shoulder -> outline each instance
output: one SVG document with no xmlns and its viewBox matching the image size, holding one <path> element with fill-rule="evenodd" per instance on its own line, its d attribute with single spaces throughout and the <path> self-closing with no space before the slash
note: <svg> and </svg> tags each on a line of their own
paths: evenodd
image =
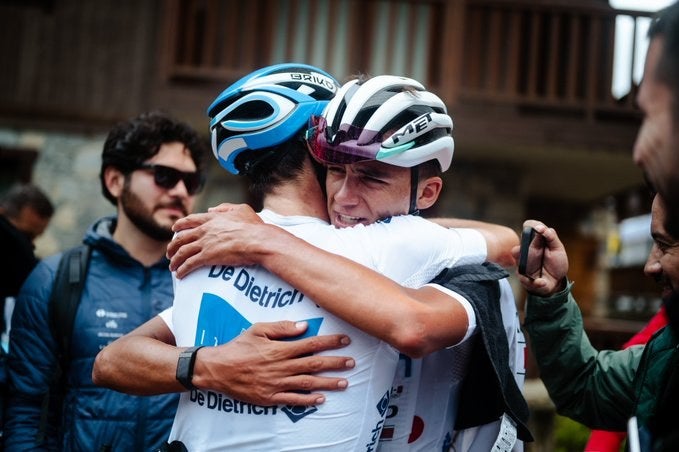
<svg viewBox="0 0 679 452">
<path fill-rule="evenodd" d="M 34 296 L 47 293 L 47 297 L 51 292 L 51 287 L 53 283 L 58 265 L 62 255 L 61 253 L 41 260 L 36 266 L 30 274 L 20 292 L 19 297 L 27 295 Z"/>
<path fill-rule="evenodd" d="M 52 295 L 54 280 L 57 266 L 59 261 L 60 255 L 56 255 L 45 259 L 38 263 L 24 283 L 17 297 L 14 310 L 12 316 L 12 336 L 16 336 L 17 332 L 25 328 L 33 330 L 33 326 L 42 328 L 48 324 L 48 310 L 49 301 Z"/>
<path fill-rule="evenodd" d="M 459 234 L 458 230 L 447 229 L 421 217 L 410 215 L 401 215 L 380 220 L 369 225 L 364 225 L 360 224 L 353 227 L 340 229 L 335 229 L 339 235 L 358 237 L 363 237 L 388 239 L 390 241 L 416 242 L 420 243 L 427 242 L 432 242 L 438 240 L 449 240 L 458 236 Z"/>
<path fill-rule="evenodd" d="M 366 228 L 373 229 L 375 234 L 382 234 L 416 243 L 419 246 L 431 246 L 446 247 L 462 254 L 477 254 L 485 256 L 487 252 L 487 245 L 484 237 L 478 230 L 469 228 L 447 228 L 421 217 L 412 215 L 403 215 L 382 220 Z M 484 259 L 478 262 L 474 260 L 471 262 L 481 263 Z"/>
<path fill-rule="evenodd" d="M 665 326 L 652 335 L 651 339 L 649 340 L 647 348 L 651 354 L 663 354 L 668 352 L 679 353 L 679 341 L 677 337 L 670 326 Z"/>
<path fill-rule="evenodd" d="M 40 260 L 27 278 L 20 291 L 17 298 L 17 308 L 21 305 L 25 305 L 29 307 L 36 304 L 46 304 L 51 297 L 58 267 L 63 257 L 68 250 L 62 253 L 58 253 Z"/>
</svg>

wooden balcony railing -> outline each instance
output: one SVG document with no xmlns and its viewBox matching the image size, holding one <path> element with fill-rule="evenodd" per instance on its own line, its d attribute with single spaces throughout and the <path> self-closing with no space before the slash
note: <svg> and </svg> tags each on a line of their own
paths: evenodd
<svg viewBox="0 0 679 452">
<path fill-rule="evenodd" d="M 423 1 L 325 0 L 170 0 L 168 4 L 168 32 L 171 44 L 168 74 L 170 78 L 197 78 L 226 81 L 264 65 L 287 61 L 299 61 L 319 66 L 341 78 L 360 72 L 373 74 L 388 73 L 409 75 L 422 80 L 435 80 L 440 72 L 441 62 L 441 41 L 435 32 L 444 28 L 443 14 L 447 3 L 440 0 Z"/>
<path fill-rule="evenodd" d="M 618 100 L 611 94 L 616 20 L 620 14 L 634 18 L 634 43 L 630 50 L 634 62 L 637 45 L 636 28 L 640 17 L 650 17 L 649 13 L 634 11 L 615 11 L 595 3 L 591 7 L 541 4 L 525 1 L 508 1 L 476 0 L 466 4 L 465 52 L 461 68 L 463 72 L 461 94 L 466 99 L 480 99 L 585 112 L 589 116 L 610 113 L 628 114 L 636 112 L 635 99 L 636 89 L 631 69 L 627 73 L 632 89 L 628 95 Z"/>
<path fill-rule="evenodd" d="M 172 0 L 168 2 L 167 28 L 171 37 L 168 79 L 200 79 L 228 83 L 258 67 L 282 61 L 301 61 L 323 67 L 341 79 L 355 73 L 392 73 L 413 76 L 438 92 L 450 105 L 459 102 L 491 102 L 580 113 L 590 118 L 613 114 L 636 115 L 634 83 L 630 95 L 618 100 L 611 93 L 616 16 L 629 15 L 637 22 L 649 13 L 630 11 L 616 11 L 598 2 L 578 2 L 575 6 L 559 0 L 554 3 L 523 0 L 386 0 L 382 1 L 368 0 Z"/>
</svg>

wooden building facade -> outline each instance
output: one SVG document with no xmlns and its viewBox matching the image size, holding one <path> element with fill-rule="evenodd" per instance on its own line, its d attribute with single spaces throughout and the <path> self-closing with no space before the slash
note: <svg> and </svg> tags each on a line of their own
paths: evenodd
<svg viewBox="0 0 679 452">
<path fill-rule="evenodd" d="M 24 137 L 27 132 L 67 133 L 87 137 L 103 135 L 114 122 L 151 109 L 163 108 L 208 134 L 204 109 L 223 88 L 243 75 L 264 65 L 295 60 L 323 67 L 341 80 L 353 74 L 395 74 L 415 77 L 444 99 L 455 122 L 456 151 L 452 169 L 447 176 L 447 190 L 435 214 L 464 216 L 503 223 L 519 229 L 523 218 L 538 217 L 559 228 L 567 243 L 573 243 L 573 265 L 584 306 L 592 306 L 599 291 L 591 272 L 598 269 L 598 242 L 583 240 L 577 224 L 608 198 L 620 200 L 643 185 L 641 174 L 631 161 L 631 152 L 641 116 L 635 104 L 636 86 L 629 71 L 631 91 L 618 100 L 611 93 L 617 17 L 626 16 L 638 24 L 649 17 L 649 13 L 613 10 L 604 0 L 227 0 L 6 0 L 0 3 L 0 163 L 0 188 L 17 178 L 29 179 L 33 165 L 50 160 L 40 171 L 69 171 L 69 165 L 40 147 L 44 141 L 2 141 L 3 134 Z M 242 199 L 242 188 L 217 167 L 202 207 L 227 199 Z M 73 162 L 96 161 L 96 147 L 92 155 Z M 631 47 L 629 58 L 638 60 L 637 46 Z M 61 193 L 54 181 L 50 192 Z M 231 197 L 223 191 L 241 190 Z"/>
</svg>

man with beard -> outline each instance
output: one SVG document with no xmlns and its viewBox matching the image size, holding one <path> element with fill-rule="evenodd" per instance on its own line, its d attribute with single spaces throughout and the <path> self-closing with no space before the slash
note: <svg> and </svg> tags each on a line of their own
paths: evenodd
<svg viewBox="0 0 679 452">
<path fill-rule="evenodd" d="M 649 30 L 650 45 L 648 51 L 644 74 L 637 101 L 644 114 L 644 119 L 634 147 L 634 161 L 643 169 L 654 188 L 673 206 L 679 201 L 679 1 L 659 13 Z M 679 237 L 679 209 L 670 208 L 668 212 L 668 222 L 669 232 Z"/>
<path fill-rule="evenodd" d="M 117 215 L 97 220 L 85 235 L 84 242 L 91 251 L 82 295 L 73 327 L 69 365 L 64 371 L 63 388 L 56 387 L 60 350 L 51 325 L 51 295 L 61 254 L 47 258 L 34 269 L 18 296 L 13 318 L 9 360 L 10 393 L 4 434 L 7 450 L 150 450 L 159 446 L 169 433 L 177 401 L 175 394 L 148 398 L 126 395 L 93 386 L 91 372 L 95 356 L 106 344 L 154 316 L 172 303 L 172 282 L 165 253 L 174 222 L 192 211 L 195 196 L 202 188 L 205 145 L 193 129 L 160 113 L 149 113 L 118 124 L 111 130 L 104 144 L 100 177 L 103 194 L 117 208 Z M 62 391 L 63 399 L 49 398 Z M 43 403 L 49 403 L 49 410 L 42 408 Z"/>
<path fill-rule="evenodd" d="M 663 300 L 670 324 L 651 339 L 645 347 L 639 346 L 616 352 L 608 351 L 598 352 L 592 348 L 583 332 L 580 314 L 570 293 L 570 284 L 566 278 L 568 263 L 566 253 L 554 230 L 530 219 L 527 223 L 543 234 L 546 242 L 543 277 L 532 280 L 519 275 L 521 282 L 528 292 L 526 327 L 530 335 L 542 377 L 559 412 L 594 428 L 623 431 L 627 428 L 632 442 L 638 438 L 639 447 L 631 450 L 679 450 L 679 429 L 676 422 L 676 411 L 679 401 L 679 278 L 677 273 L 679 262 L 672 258 L 676 253 L 676 241 L 667 237 L 679 237 L 679 187 L 677 162 L 679 139 L 679 2 L 675 2 L 656 17 L 649 30 L 650 44 L 646 61 L 644 78 L 639 92 L 638 103 L 645 116 L 634 147 L 634 160 L 644 171 L 663 199 L 657 198 L 654 206 L 652 231 L 656 244 L 652 253 L 660 254 L 661 273 L 656 275 L 664 285 Z M 659 213 L 659 203 L 667 205 L 665 216 Z"/>
<path fill-rule="evenodd" d="M 533 280 L 520 275 L 520 281 L 529 294 L 528 298 L 525 323 L 543 380 L 559 414 L 567 416 L 591 428 L 618 431 L 630 430 L 630 441 L 638 442 L 638 448 L 629 450 L 679 450 L 679 430 L 676 425 L 676 393 L 670 383 L 675 380 L 679 356 L 678 343 L 674 329 L 665 327 L 644 346 L 638 345 L 619 351 L 597 351 L 590 344 L 584 330 L 580 312 L 570 290 L 572 283 L 567 280 L 568 262 L 567 254 L 554 229 L 534 220 L 527 220 L 523 226 L 531 226 L 544 237 L 545 249 L 542 276 Z M 661 284 L 663 301 L 666 307 L 676 302 L 676 292 L 679 288 L 679 241 L 669 234 L 665 226 L 668 209 L 659 193 L 653 201 L 651 231 L 654 243 L 643 271 Z"/>
</svg>

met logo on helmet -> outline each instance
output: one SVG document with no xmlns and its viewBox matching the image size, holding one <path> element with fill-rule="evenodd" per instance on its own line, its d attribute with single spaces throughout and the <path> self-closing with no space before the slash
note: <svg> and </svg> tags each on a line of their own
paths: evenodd
<svg viewBox="0 0 679 452">
<path fill-rule="evenodd" d="M 432 113 L 425 113 L 405 125 L 393 134 L 383 143 L 383 147 L 389 147 L 397 145 L 402 141 L 408 142 L 430 129 L 430 125 L 433 123 Z"/>
<path fill-rule="evenodd" d="M 395 148 L 413 142 L 414 139 L 428 132 L 437 128 L 443 127 L 449 130 L 453 130 L 453 120 L 447 114 L 429 112 L 417 117 L 396 131 L 388 138 L 382 142 L 382 148 Z"/>
<path fill-rule="evenodd" d="M 330 78 L 318 73 L 298 73 L 290 72 L 289 75 L 291 79 L 297 82 L 305 82 L 320 86 L 334 93 L 337 89 L 336 83 Z"/>
</svg>

